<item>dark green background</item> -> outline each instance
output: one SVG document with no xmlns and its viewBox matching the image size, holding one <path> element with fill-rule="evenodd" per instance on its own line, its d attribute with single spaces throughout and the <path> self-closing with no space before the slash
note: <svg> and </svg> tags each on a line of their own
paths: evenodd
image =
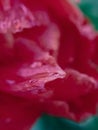
<svg viewBox="0 0 98 130">
<path fill-rule="evenodd" d="M 92 117 L 85 121 L 80 123 L 80 124 L 66 119 L 53 117 L 52 116 L 44 115 L 39 119 L 38 120 L 32 128 L 31 130 L 98 130 L 98 117 L 96 116 Z M 81 0 L 81 3 L 78 5 L 82 11 L 83 11 L 86 16 L 87 17 L 88 17 L 93 24 L 96 30 L 97 29 L 98 31 L 98 0 Z"/>
<path fill-rule="evenodd" d="M 44 115 L 35 123 L 35 124 L 32 129 L 33 130 L 98 130 L 98 117 L 96 116 L 92 117 L 85 121 L 80 123 L 81 124 L 77 123 L 76 123 L 72 121 L 66 119 L 53 117 L 52 116 Z"/>
<path fill-rule="evenodd" d="M 81 3 L 79 5 L 80 8 L 84 13 L 90 20 L 93 24 L 96 30 L 97 29 L 98 31 L 98 0 L 81 0 Z"/>
</svg>

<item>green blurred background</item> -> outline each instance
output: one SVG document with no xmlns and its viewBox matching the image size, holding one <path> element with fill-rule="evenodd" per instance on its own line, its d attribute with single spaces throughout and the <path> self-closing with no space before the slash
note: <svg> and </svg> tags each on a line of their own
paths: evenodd
<svg viewBox="0 0 98 130">
<path fill-rule="evenodd" d="M 39 119 L 38 120 L 32 128 L 31 130 L 98 130 L 98 116 L 95 116 L 90 118 L 85 121 L 80 123 L 80 124 L 66 119 L 53 117 L 52 116 L 44 115 Z M 98 31 L 98 0 L 81 0 L 81 1 L 78 6 L 79 6 L 79 7 L 84 13 L 86 17 L 88 17 L 93 24 L 95 29 L 97 29 Z"/>
<path fill-rule="evenodd" d="M 81 0 L 80 4 L 79 5 L 80 8 L 84 13 L 90 20 L 93 24 L 96 30 L 97 29 L 98 31 L 98 0 Z"/>
<path fill-rule="evenodd" d="M 68 119 L 58 118 L 46 115 L 43 115 L 35 124 L 32 129 L 33 130 L 98 130 L 98 117 L 96 116 L 90 118 L 84 122 L 82 122 L 79 124 L 69 120 Z"/>
</svg>

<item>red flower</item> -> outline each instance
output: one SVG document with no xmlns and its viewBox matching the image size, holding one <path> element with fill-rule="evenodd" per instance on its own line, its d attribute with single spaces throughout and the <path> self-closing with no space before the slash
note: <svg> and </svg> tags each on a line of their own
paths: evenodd
<svg viewBox="0 0 98 130">
<path fill-rule="evenodd" d="M 22 0 L 18 1 L 14 0 L 0 0 L 0 8 L 2 17 L 0 19 L 0 60 L 0 125 L 0 129 L 5 130 L 21 130 L 30 129 L 31 126 L 36 120 L 43 112 L 57 116 L 68 118 L 72 119 L 76 121 L 80 121 L 88 116 L 96 113 L 96 108 L 98 101 L 98 89 L 97 54 L 96 54 L 98 47 L 97 38 L 97 34 L 87 19 L 83 15 L 80 10 L 68 1 L 60 0 L 48 0 L 50 1 L 42 0 L 37 0 L 32 2 L 31 0 Z"/>
</svg>

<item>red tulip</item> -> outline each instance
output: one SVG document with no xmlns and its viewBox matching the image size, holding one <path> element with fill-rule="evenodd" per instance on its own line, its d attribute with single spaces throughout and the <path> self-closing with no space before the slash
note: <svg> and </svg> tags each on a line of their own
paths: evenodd
<svg viewBox="0 0 98 130">
<path fill-rule="evenodd" d="M 76 6 L 74 6 L 71 2 L 62 0 L 52 0 L 48 1 L 44 0 L 38 0 L 34 1 L 28 0 L 0 0 L 0 13 L 2 17 L 0 17 L 0 83 L 0 129 L 5 130 L 28 130 L 31 126 L 42 113 L 45 112 L 52 115 L 68 118 L 72 119 L 76 121 L 80 121 L 88 116 L 96 113 L 96 108 L 98 101 L 98 79 L 96 55 L 97 38 L 97 34 L 93 27 Z"/>
</svg>

